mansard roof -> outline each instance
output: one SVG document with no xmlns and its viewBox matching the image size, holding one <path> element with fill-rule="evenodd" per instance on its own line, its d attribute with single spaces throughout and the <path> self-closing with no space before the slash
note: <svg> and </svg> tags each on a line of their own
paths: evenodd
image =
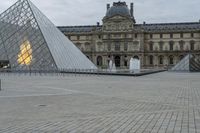
<svg viewBox="0 0 200 133">
<path fill-rule="evenodd" d="M 117 15 L 119 15 L 131 17 L 130 11 L 129 10 L 125 2 L 114 2 L 112 7 L 108 9 L 107 13 L 106 11 L 106 16 L 104 17 L 111 17 Z"/>
<path fill-rule="evenodd" d="M 61 32 L 65 32 L 76 33 L 88 32 L 88 33 L 93 31 L 96 30 L 101 30 L 102 26 L 101 25 L 99 26 L 93 25 L 90 25 L 86 26 L 58 26 L 58 30 L 59 28 Z"/>
<path fill-rule="evenodd" d="M 184 23 L 165 23 L 149 24 L 140 24 L 140 25 L 145 32 L 180 32 L 195 31 L 200 31 L 200 22 L 188 22 Z"/>
<path fill-rule="evenodd" d="M 146 24 L 135 24 L 134 27 L 135 30 L 139 31 L 143 30 L 145 32 L 182 32 L 197 31 L 195 32 L 200 31 L 200 22 L 188 22 L 184 23 L 164 23 Z M 98 30 L 99 32 L 102 28 L 102 25 L 96 26 L 98 25 L 91 25 L 89 26 L 58 26 L 58 27 L 62 32 L 69 33 L 80 33 L 89 32 L 87 33 Z"/>
</svg>

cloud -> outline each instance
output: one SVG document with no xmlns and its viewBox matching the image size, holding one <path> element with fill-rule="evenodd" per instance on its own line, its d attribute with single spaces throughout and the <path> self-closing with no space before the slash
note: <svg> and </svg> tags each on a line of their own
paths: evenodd
<svg viewBox="0 0 200 133">
<path fill-rule="evenodd" d="M 31 0 L 54 24 L 63 26 L 68 25 L 95 25 L 97 21 L 100 23 L 106 12 L 106 4 L 108 3 L 112 4 L 113 0 L 57 0 Z M 200 5 L 200 1 L 198 0 L 187 1 L 183 0 L 134 0 L 135 9 L 135 16 L 137 23 L 141 23 L 145 20 L 147 23 L 174 22 L 198 21 L 200 18 L 200 11 L 198 6 Z M 14 0 L 7 0 L 1 2 L 0 9 L 0 13 L 6 9 L 16 1 Z M 128 6 L 133 0 L 126 0 Z"/>
</svg>

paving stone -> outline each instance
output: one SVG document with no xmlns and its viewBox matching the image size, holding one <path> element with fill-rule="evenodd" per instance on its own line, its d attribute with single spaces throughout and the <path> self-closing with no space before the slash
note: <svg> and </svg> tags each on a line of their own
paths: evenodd
<svg viewBox="0 0 200 133">
<path fill-rule="evenodd" d="M 127 77 L 86 75 L 64 74 L 66 75 L 50 74 L 41 75 L 36 74 L 32 75 L 18 74 L 0 74 L 0 79 L 2 79 L 2 91 L 0 91 L 0 133 L 58 133 L 129 133 L 200 133 L 200 73 L 180 73 L 165 72 L 139 77 Z"/>
</svg>

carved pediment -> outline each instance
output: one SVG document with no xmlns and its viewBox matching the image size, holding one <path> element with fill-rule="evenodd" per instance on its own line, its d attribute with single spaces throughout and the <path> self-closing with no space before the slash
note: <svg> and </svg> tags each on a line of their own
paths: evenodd
<svg viewBox="0 0 200 133">
<path fill-rule="evenodd" d="M 120 15 L 116 15 L 108 18 L 104 18 L 103 21 L 103 22 L 114 21 L 128 21 L 132 22 L 133 21 L 129 18 L 125 16 Z"/>
</svg>

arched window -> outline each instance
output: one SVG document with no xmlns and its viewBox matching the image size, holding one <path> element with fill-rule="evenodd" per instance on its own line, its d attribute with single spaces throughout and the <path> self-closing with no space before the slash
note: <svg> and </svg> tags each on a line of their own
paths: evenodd
<svg viewBox="0 0 200 133">
<path fill-rule="evenodd" d="M 139 57 L 136 55 L 132 58 L 134 59 L 138 59 L 139 61 Z"/>
<path fill-rule="evenodd" d="M 151 42 L 153 41 L 149 42 L 149 51 L 153 51 L 153 42 Z"/>
<path fill-rule="evenodd" d="M 97 59 L 97 66 L 102 66 L 102 59 L 103 61 L 102 56 L 98 56 Z"/>
<path fill-rule="evenodd" d="M 163 63 L 164 58 L 161 54 L 159 57 L 159 64 L 162 65 Z"/>
<path fill-rule="evenodd" d="M 170 41 L 169 43 L 169 47 L 170 51 L 173 51 L 174 41 Z"/>
<path fill-rule="evenodd" d="M 195 50 L 194 45 L 195 45 L 195 41 L 191 40 L 190 43 L 190 50 Z"/>
<path fill-rule="evenodd" d="M 179 60 L 182 60 L 184 57 L 184 55 L 180 55 L 179 58 Z"/>
<path fill-rule="evenodd" d="M 174 58 L 171 54 L 171 56 L 169 56 L 169 64 L 172 65 L 174 64 Z"/>
<path fill-rule="evenodd" d="M 184 46 L 185 42 L 182 40 L 180 41 L 179 42 L 180 50 L 184 50 Z"/>
<path fill-rule="evenodd" d="M 153 55 L 150 55 L 149 58 L 149 64 L 152 65 L 153 65 L 154 61 L 153 63 L 154 58 Z"/>
</svg>

